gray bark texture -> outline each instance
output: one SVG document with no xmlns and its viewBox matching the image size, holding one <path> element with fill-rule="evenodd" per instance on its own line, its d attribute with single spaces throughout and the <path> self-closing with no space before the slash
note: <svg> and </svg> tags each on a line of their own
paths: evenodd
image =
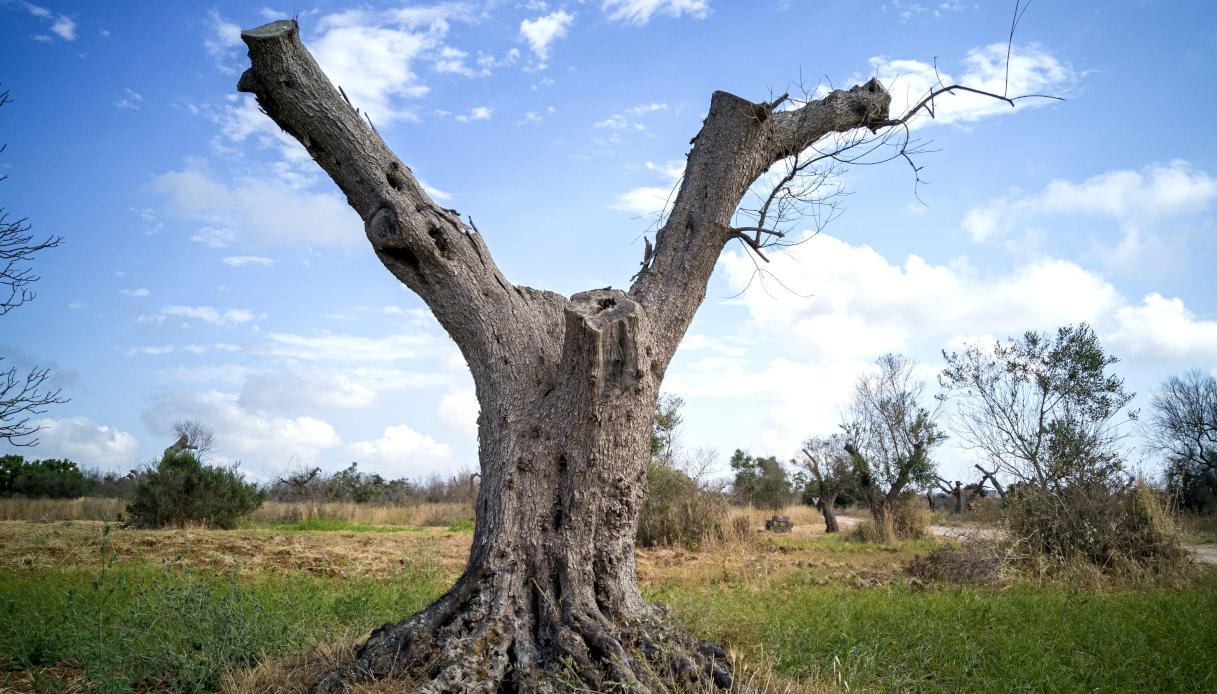
<svg viewBox="0 0 1217 694">
<path fill-rule="evenodd" d="M 708 115 L 689 155 L 685 177 L 665 225 L 657 233 L 654 251 L 628 291 L 606 288 L 565 296 L 512 284 L 499 272 L 480 233 L 431 200 L 411 173 L 328 80 L 300 41 L 295 21 L 278 21 L 242 33 L 251 61 L 237 88 L 253 93 L 268 116 L 299 141 L 342 190 L 365 224 L 367 239 L 386 268 L 422 298 L 462 352 L 472 372 L 481 409 L 478 424 L 481 477 L 474 538 L 466 569 L 453 587 L 422 612 L 376 630 L 347 667 L 324 678 L 314 691 L 336 692 L 357 681 L 390 676 L 408 679 L 419 692 L 451 692 L 729 689 L 733 682 L 722 647 L 695 639 L 642 597 L 635 575 L 634 537 L 644 489 L 651 426 L 661 379 L 699 304 L 721 248 L 732 238 L 730 219 L 746 189 L 772 165 L 828 134 L 885 122 L 890 98 L 876 80 L 784 112 L 722 92 L 713 94 Z"/>
</svg>

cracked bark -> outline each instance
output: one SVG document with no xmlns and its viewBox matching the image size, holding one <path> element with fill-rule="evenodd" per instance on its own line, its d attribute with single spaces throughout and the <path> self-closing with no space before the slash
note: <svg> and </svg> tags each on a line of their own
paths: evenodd
<svg viewBox="0 0 1217 694">
<path fill-rule="evenodd" d="M 642 692 L 696 687 L 725 690 L 733 685 L 722 647 L 695 639 L 641 597 L 635 574 L 634 539 L 648 461 L 650 427 L 663 374 L 699 304 L 722 246 L 730 239 L 729 220 L 749 185 L 775 162 L 828 134 L 886 122 L 889 96 L 876 81 L 830 95 L 796 110 L 781 112 L 720 91 L 713 95 L 708 115 L 690 153 L 683 184 L 649 258 L 630 290 L 598 289 L 569 297 L 511 284 L 497 268 L 479 232 L 430 199 L 408 169 L 330 83 L 300 41 L 295 21 L 278 21 L 242 33 L 251 61 L 237 88 L 254 94 L 268 116 L 299 141 L 341 189 L 364 222 L 367 239 L 386 268 L 421 297 L 460 348 L 473 374 L 481 411 L 478 422 L 481 476 L 474 538 L 465 572 L 449 591 L 421 612 L 375 631 L 349 666 L 324 678 L 315 691 L 341 691 L 349 682 L 404 673 L 422 683 L 417 691 L 550 691 L 623 687 Z"/>
</svg>

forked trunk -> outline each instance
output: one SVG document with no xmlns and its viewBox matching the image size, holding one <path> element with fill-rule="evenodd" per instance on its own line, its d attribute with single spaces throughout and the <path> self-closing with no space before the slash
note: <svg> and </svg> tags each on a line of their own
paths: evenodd
<svg viewBox="0 0 1217 694">
<path fill-rule="evenodd" d="M 295 21 L 279 21 L 241 33 L 252 61 L 237 87 L 254 94 L 265 113 L 299 142 L 340 187 L 363 222 L 368 240 L 386 268 L 422 298 L 465 356 L 478 391 L 481 478 L 474 539 L 467 567 L 455 586 L 422 612 L 376 630 L 350 665 L 325 677 L 316 690 L 340 692 L 348 682 L 398 673 L 414 679 L 416 692 L 454 692 L 721 689 L 733 684 L 720 646 L 696 640 L 643 601 L 637 585 L 633 550 L 657 392 L 667 366 L 704 296 L 707 283 L 724 244 L 736 238 L 754 243 L 768 230 L 753 230 L 754 239 L 729 224 L 743 194 L 772 164 L 804 150 L 828 133 L 886 124 L 890 96 L 876 80 L 787 110 L 777 110 L 786 97 L 761 105 L 718 91 L 688 159 L 680 190 L 629 292 L 603 289 L 565 297 L 512 284 L 499 272 L 479 231 L 452 210 L 438 206 L 354 106 L 328 80 L 300 41 Z"/>
</svg>

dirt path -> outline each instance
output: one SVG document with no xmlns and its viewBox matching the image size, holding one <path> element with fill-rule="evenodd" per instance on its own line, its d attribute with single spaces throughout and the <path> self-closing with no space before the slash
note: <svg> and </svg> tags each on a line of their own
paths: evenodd
<svg viewBox="0 0 1217 694">
<path fill-rule="evenodd" d="M 933 525 L 928 528 L 933 535 L 941 537 L 960 539 L 974 538 L 985 539 L 994 539 L 1000 537 L 1002 533 L 1001 529 L 964 526 L 941 526 Z M 1200 545 L 1185 545 L 1186 549 L 1191 553 L 1196 561 L 1209 564 L 1217 564 L 1217 544 L 1204 544 Z M 854 525 L 861 519 L 849 517 L 838 516 L 838 521 L 844 525 Z"/>
</svg>

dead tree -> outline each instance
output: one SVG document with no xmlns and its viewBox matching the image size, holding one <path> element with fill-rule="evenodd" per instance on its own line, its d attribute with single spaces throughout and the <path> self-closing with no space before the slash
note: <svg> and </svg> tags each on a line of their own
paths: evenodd
<svg viewBox="0 0 1217 694">
<path fill-rule="evenodd" d="M 763 221 L 746 230 L 731 225 L 741 199 L 762 174 L 829 135 L 863 128 L 899 134 L 907 120 L 888 118 L 889 94 L 877 80 L 782 110 L 786 97 L 758 104 L 722 91 L 714 93 L 703 126 L 692 142 L 682 183 L 630 289 L 603 288 L 566 296 L 513 284 L 499 271 L 478 228 L 434 202 L 374 129 L 329 81 L 300 41 L 295 21 L 278 21 L 243 33 L 252 66 L 240 79 L 239 90 L 253 93 L 264 112 L 300 143 L 337 184 L 364 222 L 367 239 L 386 268 L 422 298 L 461 351 L 471 369 L 481 410 L 478 421 L 481 480 L 476 509 L 476 528 L 467 566 L 454 587 L 416 615 L 375 630 L 351 664 L 321 680 L 316 691 L 340 691 L 350 681 L 405 672 L 426 682 L 416 691 L 551 691 L 569 688 L 663 691 L 682 686 L 724 689 L 733 684 L 723 648 L 694 638 L 644 601 L 635 576 L 634 539 L 650 453 L 650 431 L 663 374 L 705 294 L 707 283 L 724 245 L 738 238 L 758 253 L 775 230 Z"/>
<path fill-rule="evenodd" d="M 1002 486 L 995 477 L 996 470 L 991 472 L 985 469 L 979 464 L 974 465 L 982 475 L 980 485 L 982 487 L 986 480 L 993 486 L 1002 502 L 1004 503 L 1006 499 L 1005 491 Z"/>
</svg>

